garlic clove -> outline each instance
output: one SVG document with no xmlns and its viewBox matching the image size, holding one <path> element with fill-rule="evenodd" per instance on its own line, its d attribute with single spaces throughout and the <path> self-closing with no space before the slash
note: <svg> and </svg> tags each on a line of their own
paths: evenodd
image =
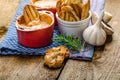
<svg viewBox="0 0 120 80">
<path fill-rule="evenodd" d="M 106 40 L 106 34 L 104 30 L 102 29 L 101 28 L 101 33 L 100 31 L 97 35 L 96 45 L 97 44 L 96 46 L 100 46 L 104 44 Z"/>
<path fill-rule="evenodd" d="M 112 15 L 108 12 L 105 11 L 104 13 L 103 20 L 106 24 L 107 23 L 112 19 Z"/>
<path fill-rule="evenodd" d="M 100 22 L 102 23 L 102 27 L 105 31 L 107 34 L 108 35 L 112 35 L 114 32 L 113 28 L 109 25 L 104 23 L 105 22 Z"/>
<path fill-rule="evenodd" d="M 88 37 L 88 39 L 83 38 L 85 39 L 85 42 L 86 40 L 89 44 L 96 45 L 97 37 L 96 38 L 97 35 L 95 31 L 97 31 L 93 29 L 92 31 L 92 27 L 91 29 L 91 32 L 88 33 L 91 33 L 90 37 Z M 88 30 L 89 32 L 90 28 L 88 28 Z M 85 36 L 87 37 L 87 35 Z M 94 37 L 93 38 L 93 36 L 94 36 Z"/>
</svg>

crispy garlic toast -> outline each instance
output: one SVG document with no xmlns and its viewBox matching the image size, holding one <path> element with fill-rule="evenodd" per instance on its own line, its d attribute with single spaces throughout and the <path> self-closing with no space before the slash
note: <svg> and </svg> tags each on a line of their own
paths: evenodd
<svg viewBox="0 0 120 80">
<path fill-rule="evenodd" d="M 46 54 L 44 58 L 44 65 L 45 65 L 51 68 L 57 68 L 61 67 L 66 57 L 67 58 L 68 58 L 70 54 L 70 53 L 67 47 L 63 46 L 59 46 L 57 47 L 51 48 L 47 50 L 46 49 Z"/>
<path fill-rule="evenodd" d="M 37 20 L 40 19 L 40 15 L 38 11 L 36 10 L 34 6 L 30 5 L 26 5 L 24 8 L 23 12 L 23 16 L 26 24 L 27 24 L 31 21 L 33 20 Z"/>
<path fill-rule="evenodd" d="M 88 15 L 90 8 L 90 0 L 88 0 L 84 5 L 83 3 L 82 12 L 81 20 L 85 19 Z"/>
<path fill-rule="evenodd" d="M 82 2 L 82 0 L 58 0 L 56 6 L 57 11 L 58 15 L 62 20 L 70 21 L 74 22 L 72 21 L 79 21 L 84 19 L 88 16 L 90 8 L 90 0 L 89 0 L 85 3 Z"/>
</svg>

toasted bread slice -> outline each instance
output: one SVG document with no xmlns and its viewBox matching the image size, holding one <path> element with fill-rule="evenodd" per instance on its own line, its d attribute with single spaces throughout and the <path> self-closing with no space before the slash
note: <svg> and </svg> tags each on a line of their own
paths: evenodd
<svg viewBox="0 0 120 80">
<path fill-rule="evenodd" d="M 82 15 L 81 19 L 83 20 L 84 19 L 89 15 L 90 5 L 90 0 L 88 0 L 87 3 L 83 4 L 82 9 Z"/>
<path fill-rule="evenodd" d="M 63 10 L 68 12 L 72 14 L 76 20 L 77 21 L 79 21 L 80 20 L 78 16 L 76 14 L 74 10 L 71 6 L 63 6 L 62 9 Z"/>
<path fill-rule="evenodd" d="M 29 17 L 26 11 L 24 9 L 23 14 L 23 15 L 25 22 L 25 24 L 28 24 L 30 21 Z"/>
<path fill-rule="evenodd" d="M 66 0 L 66 4 L 69 5 L 78 3 L 82 3 L 82 0 Z"/>
<path fill-rule="evenodd" d="M 79 4 L 71 4 L 71 5 L 74 10 L 76 14 L 79 18 L 81 21 L 81 16 L 82 8 L 77 5 Z"/>
<path fill-rule="evenodd" d="M 25 22 L 26 22 L 27 25 L 30 21 L 39 19 L 40 16 L 39 13 L 34 6 L 30 5 L 26 5 L 24 8 L 23 14 Z"/>
<path fill-rule="evenodd" d="M 33 4 L 38 0 L 30 0 L 30 3 Z"/>
<path fill-rule="evenodd" d="M 56 9 L 59 16 L 60 14 L 62 2 L 59 0 L 58 2 L 57 0 L 56 7 Z"/>
</svg>

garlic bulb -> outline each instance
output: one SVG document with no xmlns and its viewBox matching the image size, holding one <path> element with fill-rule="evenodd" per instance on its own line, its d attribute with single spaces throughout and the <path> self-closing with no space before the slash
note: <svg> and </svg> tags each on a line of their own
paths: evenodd
<svg viewBox="0 0 120 80">
<path fill-rule="evenodd" d="M 84 30 L 83 35 L 84 40 L 88 43 L 96 46 L 100 46 L 104 44 L 106 40 L 106 32 L 102 29 L 101 22 L 103 18 L 104 12 L 103 10 L 99 18 L 95 24 L 89 27 Z"/>
</svg>

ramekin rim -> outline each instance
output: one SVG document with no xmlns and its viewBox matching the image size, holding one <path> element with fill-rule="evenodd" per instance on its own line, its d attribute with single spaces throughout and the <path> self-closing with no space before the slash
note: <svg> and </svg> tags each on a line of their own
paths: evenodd
<svg viewBox="0 0 120 80">
<path fill-rule="evenodd" d="M 39 10 L 39 14 L 41 11 L 42 13 L 46 11 L 51 13 L 53 16 L 53 17 L 46 13 L 44 13 L 52 18 L 52 20 L 51 24 L 47 27 L 39 29 L 28 29 L 30 30 L 20 29 L 18 26 L 20 25 L 17 23 L 17 19 L 21 16 L 23 15 L 19 15 L 16 20 L 15 22 L 15 26 L 17 30 L 22 31 L 28 32 L 33 31 L 41 30 L 46 29 L 52 26 L 54 26 L 55 22 L 54 18 L 54 14 L 50 11 L 44 10 L 40 11 Z"/>
</svg>

